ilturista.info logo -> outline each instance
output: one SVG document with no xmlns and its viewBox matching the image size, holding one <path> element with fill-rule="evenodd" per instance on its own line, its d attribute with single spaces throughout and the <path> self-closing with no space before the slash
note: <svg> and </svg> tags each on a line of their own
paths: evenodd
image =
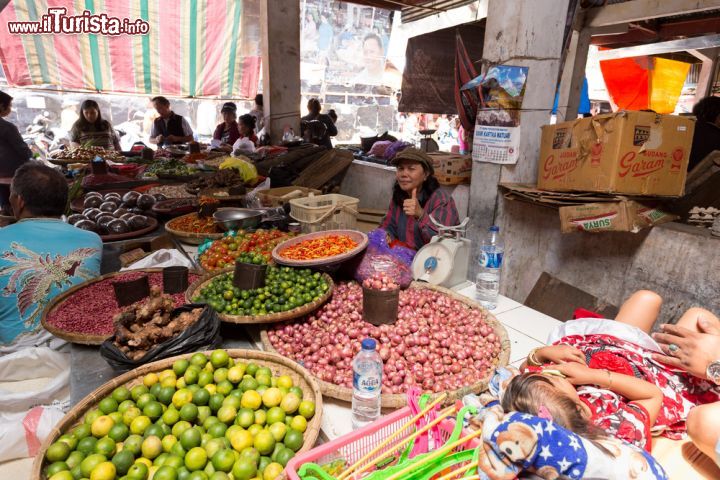
<svg viewBox="0 0 720 480">
<path fill-rule="evenodd" d="M 108 36 L 127 35 L 145 35 L 149 33 L 150 26 L 147 22 L 141 19 L 118 18 L 109 16 L 105 14 L 94 14 L 87 10 L 78 15 L 67 15 L 66 7 L 56 7 L 48 9 L 46 14 L 41 16 L 40 21 L 30 22 L 8 22 L 8 31 L 12 34 L 22 35 L 67 34 L 73 35 L 80 34 L 92 34 Z"/>
</svg>

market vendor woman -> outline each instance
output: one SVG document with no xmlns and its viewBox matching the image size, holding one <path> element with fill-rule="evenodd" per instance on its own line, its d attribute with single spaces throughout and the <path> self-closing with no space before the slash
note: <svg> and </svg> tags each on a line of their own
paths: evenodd
<svg viewBox="0 0 720 480">
<path fill-rule="evenodd" d="M 453 199 L 440 189 L 439 183 L 434 174 L 431 159 L 426 153 L 412 147 L 399 153 L 392 162 L 397 166 L 396 180 L 390 205 L 381 225 L 387 232 L 391 242 L 398 241 L 416 250 L 428 243 L 437 232 L 437 228 L 430 219 L 430 214 L 439 223 L 449 226 L 458 225 L 459 216 Z"/>
<path fill-rule="evenodd" d="M 121 150 L 118 137 L 112 126 L 107 120 L 103 119 L 97 102 L 93 100 L 87 99 L 81 105 L 81 111 L 80 116 L 76 122 L 72 126 L 70 133 L 71 147 L 78 147 L 82 145 L 101 147 L 109 149 Z"/>
</svg>

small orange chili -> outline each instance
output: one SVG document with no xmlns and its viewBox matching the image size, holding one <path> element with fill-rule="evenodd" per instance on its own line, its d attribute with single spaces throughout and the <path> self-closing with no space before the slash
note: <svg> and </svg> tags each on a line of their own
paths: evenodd
<svg viewBox="0 0 720 480">
<path fill-rule="evenodd" d="M 358 245 L 353 239 L 345 235 L 330 235 L 306 240 L 286 248 L 279 252 L 282 257 L 293 260 L 312 260 L 336 256 L 350 251 Z"/>
</svg>

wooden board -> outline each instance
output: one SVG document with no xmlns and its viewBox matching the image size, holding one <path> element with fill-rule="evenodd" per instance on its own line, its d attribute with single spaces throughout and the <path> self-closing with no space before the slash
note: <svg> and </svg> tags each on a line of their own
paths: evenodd
<svg viewBox="0 0 720 480">
<path fill-rule="evenodd" d="M 618 308 L 584 291 L 554 277 L 547 272 L 543 272 L 525 301 L 524 305 L 561 321 L 566 321 L 573 318 L 574 311 L 578 308 L 583 308 L 597 313 L 608 319 L 614 319 L 618 312 Z"/>
</svg>

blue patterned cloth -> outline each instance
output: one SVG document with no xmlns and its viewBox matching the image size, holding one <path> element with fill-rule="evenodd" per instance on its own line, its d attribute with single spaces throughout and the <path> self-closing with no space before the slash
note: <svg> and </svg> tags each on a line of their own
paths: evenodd
<svg viewBox="0 0 720 480">
<path fill-rule="evenodd" d="M 0 351 L 6 353 L 23 347 L 36 346 L 52 337 L 41 328 L 40 320 L 43 309 L 57 295 L 75 285 L 98 276 L 100 272 L 102 241 L 97 234 L 77 228 L 58 219 L 39 218 L 22 220 L 15 224 L 0 229 Z"/>
</svg>

